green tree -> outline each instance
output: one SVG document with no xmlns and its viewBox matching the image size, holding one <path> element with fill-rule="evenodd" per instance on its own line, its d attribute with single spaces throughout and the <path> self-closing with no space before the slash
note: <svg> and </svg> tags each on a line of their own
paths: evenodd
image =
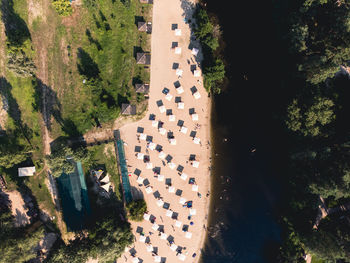
<svg viewBox="0 0 350 263">
<path fill-rule="evenodd" d="M 225 67 L 223 61 L 219 59 L 216 59 L 216 60 L 212 66 L 205 67 L 203 72 L 204 74 L 204 82 L 205 86 L 208 91 L 212 91 L 215 93 L 220 93 L 221 89 L 217 85 L 224 79 L 225 75 Z"/>
<path fill-rule="evenodd" d="M 69 0 L 53 0 L 52 4 L 57 12 L 60 16 L 67 16 L 71 15 L 73 10 L 72 9 L 71 4 Z"/>
<path fill-rule="evenodd" d="M 144 213 L 146 213 L 147 209 L 147 205 L 144 199 L 139 199 L 141 200 L 134 200 L 127 204 L 126 207 L 128 214 L 130 219 L 134 221 L 142 221 Z"/>
</svg>

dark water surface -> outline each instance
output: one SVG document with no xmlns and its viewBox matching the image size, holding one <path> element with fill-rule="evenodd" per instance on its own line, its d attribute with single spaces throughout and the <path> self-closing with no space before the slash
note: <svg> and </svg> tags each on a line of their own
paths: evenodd
<svg viewBox="0 0 350 263">
<path fill-rule="evenodd" d="M 212 127 L 213 168 L 212 173 L 212 198 L 209 225 L 209 232 L 202 256 L 202 263 L 225 262 L 251 263 L 276 262 L 276 256 L 280 239 L 280 231 L 277 208 L 278 202 L 283 192 L 283 177 L 284 151 L 283 128 L 281 122 L 275 117 L 277 112 L 281 111 L 285 95 L 282 87 L 283 53 L 280 49 L 279 38 L 275 30 L 273 15 L 274 10 L 268 1 L 242 1 L 206 0 L 208 10 L 217 16 L 222 29 L 225 46 L 224 54 L 227 64 L 227 69 L 229 81 L 226 92 L 213 100 Z M 257 150 L 252 153 L 253 148 Z"/>
</svg>

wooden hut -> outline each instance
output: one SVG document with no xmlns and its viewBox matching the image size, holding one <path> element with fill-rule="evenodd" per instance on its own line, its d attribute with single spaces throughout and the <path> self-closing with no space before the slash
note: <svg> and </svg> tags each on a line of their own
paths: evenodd
<svg viewBox="0 0 350 263">
<path fill-rule="evenodd" d="M 141 93 L 148 94 L 149 92 L 149 84 L 137 84 L 136 83 L 135 88 L 136 93 Z"/>
<path fill-rule="evenodd" d="M 123 103 L 121 109 L 121 114 L 124 115 L 136 115 L 136 106 L 134 105 Z"/>
<path fill-rule="evenodd" d="M 150 65 L 151 63 L 151 55 L 148 53 L 137 53 L 136 56 L 136 60 L 137 64 L 139 64 Z"/>
</svg>

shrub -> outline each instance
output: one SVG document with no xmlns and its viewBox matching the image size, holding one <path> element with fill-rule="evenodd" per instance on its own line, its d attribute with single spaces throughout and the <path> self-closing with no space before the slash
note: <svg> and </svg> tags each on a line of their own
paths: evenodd
<svg viewBox="0 0 350 263">
<path fill-rule="evenodd" d="M 144 199 L 139 199 L 141 200 L 134 200 L 127 204 L 126 208 L 130 219 L 134 221 L 142 221 L 144 213 L 147 211 L 147 205 Z"/>
<path fill-rule="evenodd" d="M 68 16 L 72 14 L 72 10 L 71 3 L 70 4 L 69 0 L 54 0 L 52 4 L 57 12 L 60 16 Z"/>
</svg>

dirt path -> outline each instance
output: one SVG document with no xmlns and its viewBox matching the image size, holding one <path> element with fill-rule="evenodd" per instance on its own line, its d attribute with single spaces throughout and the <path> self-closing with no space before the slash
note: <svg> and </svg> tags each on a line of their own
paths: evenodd
<svg viewBox="0 0 350 263">
<path fill-rule="evenodd" d="M 2 77 L 6 77 L 5 74 L 5 64 L 7 59 L 6 58 L 5 48 L 6 38 L 5 31 L 5 27 L 1 20 L 0 21 L 0 78 Z M 0 130 L 3 130 L 5 126 L 7 119 L 7 112 L 4 108 L 4 103 L 6 104 L 8 104 L 2 100 L 6 100 L 6 98 L 4 98 L 0 97 Z M 1 87 L 1 82 L 0 85 Z"/>
</svg>

